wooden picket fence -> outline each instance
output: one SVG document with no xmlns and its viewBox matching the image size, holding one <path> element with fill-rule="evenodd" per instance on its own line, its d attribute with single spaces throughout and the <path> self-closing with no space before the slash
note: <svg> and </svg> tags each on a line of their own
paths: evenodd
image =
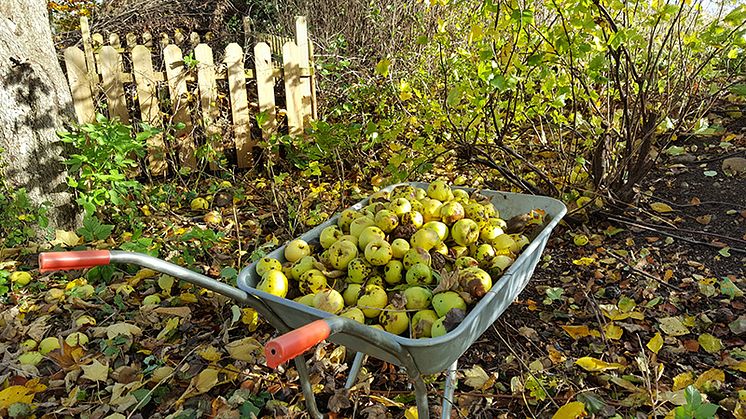
<svg viewBox="0 0 746 419">
<path fill-rule="evenodd" d="M 306 18 L 297 16 L 295 39 L 253 32 L 253 68 L 246 68 L 243 48 L 234 42 L 225 47 L 223 65 L 215 65 L 212 50 L 195 32 L 188 36 L 193 53 L 186 63 L 180 46 L 186 41 L 185 36 L 175 33 L 172 42 L 165 33 L 155 42 L 151 34 L 143 33 L 139 44 L 134 34 L 127 34 L 124 47 L 117 34 L 110 35 L 106 46 L 100 33 L 91 35 L 87 19 L 81 18 L 83 51 L 76 47 L 67 48 L 64 52 L 67 76 L 78 121 L 85 124 L 94 121 L 97 110 L 106 109 L 110 118 L 117 118 L 124 123 L 139 120 L 157 128 L 172 127 L 174 144 L 169 144 L 163 134 L 148 138 L 148 166 L 152 175 L 163 175 L 168 171 L 167 155 L 168 147 L 174 147 L 179 166 L 196 168 L 195 126 L 200 126 L 214 151 L 222 152 L 224 122 L 220 125 L 222 99 L 229 98 L 230 112 L 223 112 L 229 116 L 238 167 L 245 168 L 252 165 L 252 149 L 256 143 L 250 129 L 256 122 L 251 113 L 265 113 L 267 122 L 260 129 L 265 140 L 278 130 L 278 117 L 286 116 L 289 135 L 301 135 L 308 121 L 316 117 L 315 80 L 313 70 L 313 44 L 309 42 Z M 248 80 L 254 80 L 256 85 L 256 102 L 250 102 L 247 87 Z M 284 109 L 277 105 L 275 92 L 276 85 L 284 91 Z M 165 67 L 165 73 L 153 69 L 154 55 L 160 48 L 163 55 L 154 57 Z M 220 92 L 217 85 L 219 80 L 227 80 L 228 92 Z M 170 107 L 161 103 L 166 89 L 171 103 Z M 194 105 L 199 104 L 197 112 L 189 112 L 190 97 Z M 105 97 L 105 105 L 94 99 L 102 92 Z M 125 72 L 124 59 L 129 59 L 131 71 Z M 273 55 L 281 58 L 281 64 L 273 59 Z M 211 169 L 217 169 L 216 164 L 211 160 Z M 246 20 L 244 30 L 250 30 Z"/>
</svg>

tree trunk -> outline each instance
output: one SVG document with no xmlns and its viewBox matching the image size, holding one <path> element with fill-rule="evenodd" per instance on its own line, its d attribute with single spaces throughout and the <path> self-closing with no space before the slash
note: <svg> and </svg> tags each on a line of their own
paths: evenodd
<svg viewBox="0 0 746 419">
<path fill-rule="evenodd" d="M 0 0 L 0 148 L 4 149 L 0 155 L 0 173 L 11 190 L 25 188 L 32 201 L 38 205 L 48 203 L 50 224 L 58 228 L 69 229 L 76 225 L 77 212 L 66 186 L 66 172 L 62 156 L 63 148 L 55 133 L 67 121 L 72 121 L 74 117 L 70 92 L 58 61 L 53 43 L 45 0 Z"/>
</svg>

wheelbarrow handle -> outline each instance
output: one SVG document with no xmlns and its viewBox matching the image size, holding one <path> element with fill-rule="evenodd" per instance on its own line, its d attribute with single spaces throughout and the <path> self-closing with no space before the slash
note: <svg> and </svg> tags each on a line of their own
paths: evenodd
<svg viewBox="0 0 746 419">
<path fill-rule="evenodd" d="M 40 272 L 46 272 L 64 270 L 73 270 L 89 268 L 104 265 L 109 265 L 111 260 L 111 253 L 107 250 L 88 250 L 84 251 L 50 252 L 40 253 L 38 257 Z"/>
<path fill-rule="evenodd" d="M 299 328 L 291 331 L 277 338 L 272 340 L 265 345 L 265 356 L 269 367 L 274 369 L 281 364 L 296 357 L 315 345 L 328 338 L 331 333 L 331 328 L 328 322 L 324 319 L 320 319 Z"/>
</svg>

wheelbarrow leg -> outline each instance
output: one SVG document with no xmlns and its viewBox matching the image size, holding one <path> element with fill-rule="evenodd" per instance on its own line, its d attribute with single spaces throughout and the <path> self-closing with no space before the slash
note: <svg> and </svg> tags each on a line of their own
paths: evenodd
<svg viewBox="0 0 746 419">
<path fill-rule="evenodd" d="M 454 392 L 457 382 L 456 374 L 457 366 L 457 359 L 448 369 L 446 373 L 446 379 L 444 393 L 443 397 L 442 414 L 442 419 L 450 419 L 451 414 L 451 410 L 454 404 L 453 395 L 454 397 Z"/>
<path fill-rule="evenodd" d="M 354 359 L 351 367 L 349 373 L 345 386 L 346 389 L 350 389 L 356 382 L 364 360 L 365 354 L 361 352 L 357 352 Z"/>
<path fill-rule="evenodd" d="M 298 355 L 294 360 L 301 384 L 303 394 L 308 412 L 313 419 L 322 419 L 323 415 L 319 412 L 311 384 L 305 358 L 303 355 Z"/>
<path fill-rule="evenodd" d="M 418 377 L 412 379 L 414 384 L 418 415 L 418 418 L 429 418 L 429 410 L 427 393 L 427 389 L 423 379 L 421 375 L 416 376 Z"/>
</svg>

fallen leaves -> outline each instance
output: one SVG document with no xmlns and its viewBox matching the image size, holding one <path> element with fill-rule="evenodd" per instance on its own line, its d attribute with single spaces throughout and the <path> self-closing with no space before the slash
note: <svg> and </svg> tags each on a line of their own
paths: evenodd
<svg viewBox="0 0 746 419">
<path fill-rule="evenodd" d="M 676 317 L 667 317 L 659 319 L 659 327 L 662 331 L 668 335 L 673 336 L 682 336 L 690 333 L 689 329 L 683 324 L 680 318 Z"/>
<path fill-rule="evenodd" d="M 564 325 L 560 327 L 571 336 L 574 340 L 578 340 L 582 338 L 587 336 L 591 336 L 600 337 L 600 332 L 596 330 L 592 330 L 586 325 Z"/>
<path fill-rule="evenodd" d="M 712 335 L 708 333 L 703 333 L 698 337 L 698 341 L 700 345 L 703 349 L 709 353 L 715 353 L 721 350 L 723 347 L 721 340 Z"/>
<path fill-rule="evenodd" d="M 650 204 L 650 207 L 655 211 L 659 213 L 668 213 L 673 211 L 673 210 L 670 205 L 660 202 L 655 202 Z"/>
<path fill-rule="evenodd" d="M 259 351 L 263 347 L 255 338 L 248 337 L 228 343 L 226 349 L 231 357 L 234 359 L 247 362 L 253 362 L 255 358 L 255 353 Z"/>
<path fill-rule="evenodd" d="M 83 372 L 82 377 L 92 381 L 99 381 L 103 382 L 107 381 L 109 368 L 108 364 L 103 364 L 96 359 L 94 359 L 92 363 L 88 365 L 80 366 Z"/>
<path fill-rule="evenodd" d="M 608 363 L 604 361 L 591 357 L 586 356 L 578 359 L 574 363 L 587 371 L 594 372 L 621 369 L 625 367 L 621 364 L 615 363 Z"/>
<path fill-rule="evenodd" d="M 646 345 L 646 347 L 656 354 L 659 352 L 663 345 L 664 341 L 660 333 L 656 333 L 649 341 Z"/>
<path fill-rule="evenodd" d="M 578 401 L 574 401 L 566 404 L 559 408 L 552 417 L 552 419 L 574 419 L 582 417 L 586 415 L 586 411 L 584 403 Z"/>
</svg>

